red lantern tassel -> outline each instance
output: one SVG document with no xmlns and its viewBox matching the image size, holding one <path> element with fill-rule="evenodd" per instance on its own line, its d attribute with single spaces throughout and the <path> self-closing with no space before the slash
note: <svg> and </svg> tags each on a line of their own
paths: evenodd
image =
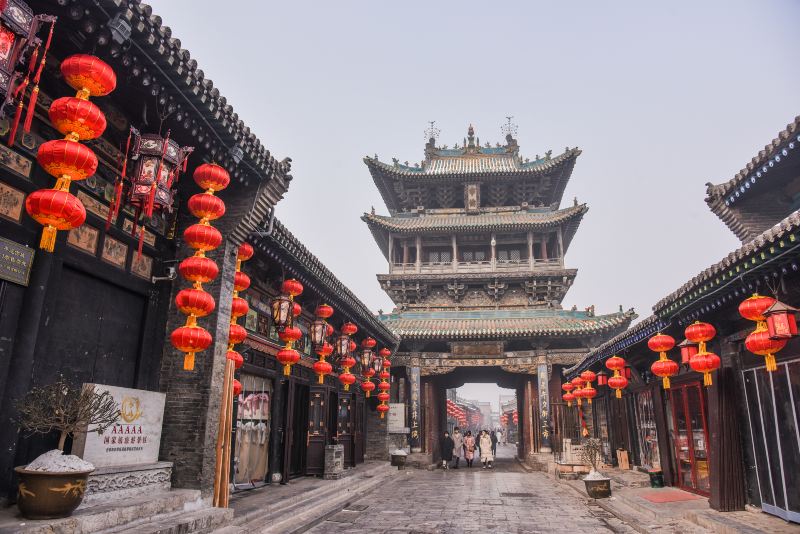
<svg viewBox="0 0 800 534">
<path fill-rule="evenodd" d="M 157 182 L 154 182 L 151 187 L 145 209 L 145 214 L 148 219 L 152 217 L 153 214 L 155 195 L 157 187 Z M 159 175 L 161 167 L 159 164 Z"/>
<path fill-rule="evenodd" d="M 704 375 L 704 386 L 708 387 L 712 385 L 712 377 L 710 372 L 705 372 Z"/>
<path fill-rule="evenodd" d="M 616 398 L 621 399 L 622 397 L 622 393 L 621 389 L 616 389 Z"/>
<path fill-rule="evenodd" d="M 185 353 L 183 369 L 187 371 L 191 371 L 194 370 L 195 358 L 195 353 Z"/>
<path fill-rule="evenodd" d="M 29 68 L 23 80 L 14 92 L 14 98 L 19 98 L 19 100 L 8 139 L 7 144 L 9 147 L 13 147 L 14 145 L 19 124 L 22 114 L 24 106 L 24 96 L 36 63 L 38 56 L 39 46 L 35 47 L 31 55 Z"/>
<path fill-rule="evenodd" d="M 145 227 L 146 226 L 142 225 L 140 231 L 137 253 L 137 260 L 141 258 L 143 248 L 143 244 L 145 232 Z"/>
<path fill-rule="evenodd" d="M 105 228 L 107 232 L 110 227 L 111 222 L 117 218 L 119 212 L 122 192 L 123 186 L 121 177 L 116 179 L 115 185 L 114 196 L 108 213 Z"/>
<path fill-rule="evenodd" d="M 40 249 L 50 252 L 53 252 L 57 235 L 57 229 L 52 226 L 48 225 L 44 227 L 42 235 L 40 242 Z"/>
<path fill-rule="evenodd" d="M 670 381 L 669 377 L 666 376 L 662 378 L 662 385 L 664 390 L 670 389 Z"/>
<path fill-rule="evenodd" d="M 25 121 L 23 127 L 23 131 L 26 133 L 30 132 L 33 117 L 35 113 L 35 107 L 38 99 L 40 78 L 47 58 L 47 53 L 52 41 L 54 29 L 54 21 L 52 21 L 47 40 L 42 53 L 41 60 L 35 76 L 33 80 L 34 85 L 29 102 Z"/>
</svg>

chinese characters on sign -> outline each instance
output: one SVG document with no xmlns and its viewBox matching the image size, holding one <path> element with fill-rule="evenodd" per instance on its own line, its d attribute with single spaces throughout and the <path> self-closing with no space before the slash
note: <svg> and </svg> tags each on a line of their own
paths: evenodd
<svg viewBox="0 0 800 534">
<path fill-rule="evenodd" d="M 161 393 L 96 384 L 85 384 L 84 387 L 94 387 L 98 392 L 109 391 L 119 406 L 120 414 L 117 423 L 100 434 L 93 432 L 76 436 L 73 452 L 98 467 L 157 463 L 159 451 L 165 401 L 165 394 Z"/>
<path fill-rule="evenodd" d="M 413 452 L 421 452 L 420 435 L 420 426 L 419 422 L 421 418 L 420 411 L 420 367 L 411 367 L 409 375 L 411 394 L 411 418 L 410 425 L 411 433 L 409 441 Z"/>
<path fill-rule="evenodd" d="M 0 278 L 20 285 L 27 286 L 29 281 L 30 272 L 34 254 L 34 250 L 4 238 L 0 238 Z"/>
<path fill-rule="evenodd" d="M 546 363 L 540 363 L 537 370 L 538 388 L 541 427 L 541 447 L 549 450 L 550 446 L 550 417 L 549 408 L 548 371 Z"/>
</svg>

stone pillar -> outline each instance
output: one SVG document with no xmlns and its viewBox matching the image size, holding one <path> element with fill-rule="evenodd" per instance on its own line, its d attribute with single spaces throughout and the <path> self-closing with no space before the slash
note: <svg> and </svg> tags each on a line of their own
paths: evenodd
<svg viewBox="0 0 800 534">
<path fill-rule="evenodd" d="M 457 271 L 458 262 L 458 258 L 457 239 L 456 235 L 452 235 L 451 239 L 452 247 L 452 260 L 453 272 Z"/>
<path fill-rule="evenodd" d="M 421 236 L 416 236 L 416 260 L 415 264 L 417 273 L 421 272 L 422 256 L 422 240 Z"/>
<path fill-rule="evenodd" d="M 546 360 L 542 359 L 537 366 L 538 396 L 538 403 L 540 426 L 540 444 L 541 442 L 540 452 L 552 452 L 550 437 L 551 435 L 549 380 L 548 366 Z"/>
<path fill-rule="evenodd" d="M 408 264 L 409 262 L 409 255 L 408 244 L 407 239 L 403 239 L 403 262 L 404 266 Z"/>
<path fill-rule="evenodd" d="M 528 257 L 529 263 L 529 267 L 531 271 L 534 269 L 533 242 L 533 232 L 528 230 L 527 237 Z"/>
<path fill-rule="evenodd" d="M 547 259 L 548 261 L 547 245 L 547 241 L 548 239 L 547 235 L 544 235 L 541 240 L 542 259 L 546 261 Z"/>
</svg>

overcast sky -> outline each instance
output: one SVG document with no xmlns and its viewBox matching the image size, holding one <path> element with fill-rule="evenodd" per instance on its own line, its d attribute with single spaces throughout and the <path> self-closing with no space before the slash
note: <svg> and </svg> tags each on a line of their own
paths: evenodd
<svg viewBox="0 0 800 534">
<path fill-rule="evenodd" d="M 563 201 L 570 205 L 574 196 L 591 207 L 566 256 L 566 266 L 581 269 L 563 307 L 595 305 L 599 314 L 633 306 L 643 319 L 656 301 L 735 248 L 739 242 L 705 206 L 705 183 L 728 181 L 799 112 L 800 71 L 795 57 L 800 1 L 698 1 L 450 2 L 352 2 L 156 0 L 153 7 L 245 121 L 277 158 L 292 157 L 294 180 L 277 216 L 373 310 L 393 308 L 374 277 L 388 268 L 360 215 L 374 205 L 379 214 L 388 212 L 361 158 L 378 153 L 382 160 L 421 161 L 426 123 L 433 119 L 441 130 L 439 144 L 461 143 L 471 122 L 482 142 L 503 141 L 499 126 L 513 114 L 523 158 L 578 145 L 582 150 Z"/>
</svg>

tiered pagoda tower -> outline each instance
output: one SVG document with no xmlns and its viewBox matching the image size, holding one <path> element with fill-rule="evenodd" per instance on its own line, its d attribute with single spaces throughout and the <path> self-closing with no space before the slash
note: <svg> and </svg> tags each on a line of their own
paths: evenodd
<svg viewBox="0 0 800 534">
<path fill-rule="evenodd" d="M 541 374 L 541 364 L 572 364 L 590 349 L 625 329 L 635 316 L 632 310 L 596 316 L 593 308 L 562 310 L 562 301 L 578 271 L 564 267 L 564 256 L 588 207 L 575 201 L 567 207 L 559 207 L 580 150 L 572 147 L 553 157 L 550 151 L 531 159 L 521 157 L 511 124 L 506 129 L 505 144 L 481 145 L 471 125 L 462 146 L 437 146 L 435 136 L 429 136 L 422 164 L 386 163 L 370 157 L 364 160 L 388 208 L 389 216 L 367 213 L 362 217 L 389 262 L 389 273 L 377 275 L 381 285 L 396 305 L 396 310 L 380 317 L 401 339 L 398 359 L 420 367 L 422 376 L 448 373 L 464 366 L 497 366 L 508 372 Z"/>
</svg>

